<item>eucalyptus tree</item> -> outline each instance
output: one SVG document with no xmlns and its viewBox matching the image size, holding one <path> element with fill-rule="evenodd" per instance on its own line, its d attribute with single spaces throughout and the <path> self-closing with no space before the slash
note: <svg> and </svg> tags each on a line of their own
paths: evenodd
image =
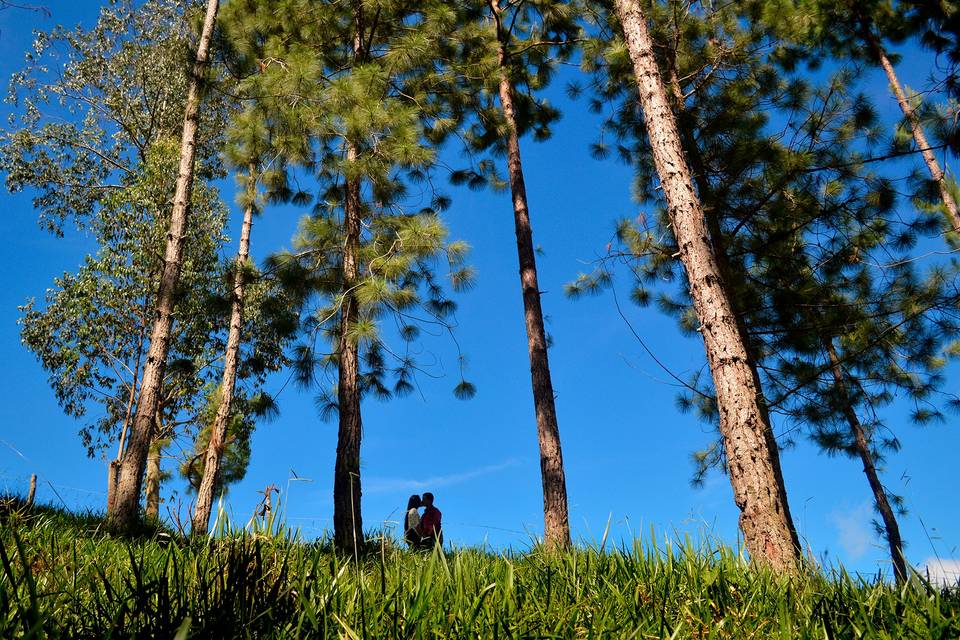
<svg viewBox="0 0 960 640">
<path fill-rule="evenodd" d="M 561 114 L 538 95 L 548 84 L 557 66 L 572 57 L 580 31 L 576 4 L 543 0 L 524 2 L 477 1 L 457 2 L 461 24 L 451 40 L 451 62 L 460 79 L 461 104 L 466 119 L 464 139 L 469 149 L 505 156 L 512 200 L 521 289 L 539 447 L 544 511 L 544 539 L 547 549 L 564 549 L 570 545 L 568 505 L 564 466 L 538 278 L 530 210 L 521 155 L 520 138 L 530 131 L 538 141 L 550 136 L 550 126 Z M 491 182 L 498 187 L 502 184 L 492 159 L 484 159 L 473 169 L 454 173 L 454 182 L 479 187 Z"/>
<path fill-rule="evenodd" d="M 181 2 L 151 0 L 140 6 L 121 1 L 104 8 L 91 30 L 56 28 L 49 33 L 39 33 L 24 68 L 13 76 L 8 100 L 14 105 L 11 126 L 0 146 L 0 165 L 10 191 L 31 189 L 42 226 L 61 236 L 69 224 L 90 229 L 100 247 L 75 276 L 64 276 L 44 311 L 29 310 L 24 319 L 24 339 L 55 377 L 50 379 L 66 412 L 80 416 L 91 398 L 106 402 L 105 416 L 80 432 L 91 452 L 101 444 L 100 436 L 120 437 L 118 457 L 125 451 L 128 427 L 137 404 L 143 359 L 148 349 L 148 327 L 162 265 L 158 250 L 169 215 L 169 194 L 157 192 L 172 187 L 170 158 L 179 128 L 187 79 L 183 73 L 190 32 Z M 184 291 L 196 291 L 211 279 L 222 234 L 222 210 L 215 193 L 203 186 L 193 203 L 198 219 L 197 250 L 188 256 Z M 215 152 L 224 112 L 220 103 L 211 108 L 212 134 L 198 138 L 198 180 L 205 182 L 223 175 Z M 197 306 L 182 310 L 183 334 L 197 345 L 206 311 Z M 173 336 L 175 360 L 189 360 L 198 352 Z M 118 460 L 110 468 L 108 494 L 112 496 Z M 164 380 L 181 375 L 179 365 Z M 205 298 L 195 294 L 186 299 L 198 302 Z"/>
<path fill-rule="evenodd" d="M 219 4 L 217 0 L 208 0 L 204 19 L 192 67 L 187 73 L 187 88 L 180 148 L 179 168 L 171 213 L 160 283 L 157 294 L 149 348 L 141 377 L 140 391 L 127 449 L 121 462 L 113 512 L 108 514 L 110 527 L 117 531 L 129 531 L 137 523 L 139 499 L 148 450 L 153 436 L 160 399 L 160 391 L 168 354 L 177 290 L 180 283 L 195 168 L 202 91 L 209 65 L 210 45 Z"/>
<path fill-rule="evenodd" d="M 418 366 L 409 344 L 417 339 L 420 323 L 451 329 L 454 302 L 445 296 L 436 260 L 446 263 L 454 289 L 468 286 L 472 272 L 463 263 L 466 244 L 447 241 L 447 233 L 437 214 L 450 203 L 432 188 L 435 148 L 456 125 L 446 101 L 448 79 L 434 64 L 431 47 L 451 28 L 454 15 L 442 1 L 411 4 L 370 1 L 323 5 L 293 0 L 281 3 L 237 2 L 228 5 L 225 22 L 239 52 L 261 67 L 250 79 L 251 93 L 265 97 L 278 151 L 289 169 L 276 172 L 272 181 L 281 190 L 291 182 L 316 178 L 319 193 L 312 213 L 302 221 L 293 252 L 275 256 L 271 268 L 302 297 L 304 341 L 296 351 L 296 372 L 303 385 L 319 386 L 318 403 L 322 416 L 339 418 L 334 478 L 334 542 L 339 550 L 357 552 L 363 547 L 360 469 L 361 399 L 370 392 L 380 398 L 410 393 Z M 474 386 L 462 379 L 454 391 L 463 398 L 472 395 Z M 303 188 L 293 193 L 294 204 L 305 205 L 311 198 Z"/>
<path fill-rule="evenodd" d="M 176 149 L 171 140 L 155 142 L 145 164 L 130 170 L 137 174 L 124 176 L 123 188 L 115 190 L 97 207 L 97 213 L 86 225 L 99 246 L 95 255 L 87 256 L 77 272 L 57 278 L 40 308 L 33 301 L 21 308 L 21 339 L 50 374 L 49 381 L 65 413 L 78 418 L 91 417 L 79 432 L 90 457 L 117 442 L 117 458 L 110 463 L 107 492 L 109 503 L 113 496 L 117 463 L 125 449 L 131 418 L 138 399 L 138 379 L 148 345 L 147 327 L 158 284 L 167 218 L 164 214 L 176 160 Z M 171 337 L 168 357 L 171 361 L 163 380 L 158 417 L 169 437 L 175 423 L 189 422 L 203 404 L 204 373 L 220 349 L 215 334 L 217 319 L 210 296 L 222 280 L 218 254 L 224 242 L 225 211 L 216 191 L 203 187 L 196 190 L 192 203 L 195 222 L 185 260 L 181 289 L 185 302 L 181 305 L 179 321 Z"/>
</svg>

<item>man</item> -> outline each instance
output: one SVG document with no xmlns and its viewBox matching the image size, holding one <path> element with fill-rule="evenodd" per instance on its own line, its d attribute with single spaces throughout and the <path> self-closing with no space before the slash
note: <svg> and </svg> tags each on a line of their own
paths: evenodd
<svg viewBox="0 0 960 640">
<path fill-rule="evenodd" d="M 442 546 L 443 542 L 442 527 L 442 512 L 434 506 L 434 497 L 432 493 L 427 492 L 422 495 L 421 501 L 425 509 L 420 521 L 421 547 L 429 549 L 437 545 Z"/>
</svg>

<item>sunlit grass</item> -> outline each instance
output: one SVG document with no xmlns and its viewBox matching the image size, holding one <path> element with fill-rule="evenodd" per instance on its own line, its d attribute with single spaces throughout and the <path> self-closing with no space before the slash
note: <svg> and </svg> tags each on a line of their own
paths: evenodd
<svg viewBox="0 0 960 640">
<path fill-rule="evenodd" d="M 550 556 L 536 548 L 526 553 L 499 555 L 472 548 L 434 554 L 410 554 L 384 538 L 372 540 L 370 553 L 359 560 L 335 556 L 326 543 L 307 543 L 274 522 L 256 531 L 233 532 L 209 541 L 187 543 L 156 530 L 131 541 L 104 535 L 97 517 L 79 517 L 49 509 L 6 509 L 0 535 L 0 637 L 223 637 L 466 638 L 470 637 L 799 638 L 955 638 L 960 636 L 960 593 L 935 589 L 918 578 L 903 588 L 838 572 L 830 577 L 811 571 L 790 580 L 750 568 L 739 555 L 725 547 L 696 547 L 691 543 L 663 546 L 636 541 L 631 547 L 603 551 L 593 547 Z"/>
</svg>

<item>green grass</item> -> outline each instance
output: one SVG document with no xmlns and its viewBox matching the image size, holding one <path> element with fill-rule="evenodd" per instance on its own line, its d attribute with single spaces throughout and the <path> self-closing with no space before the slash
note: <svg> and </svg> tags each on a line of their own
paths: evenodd
<svg viewBox="0 0 960 640">
<path fill-rule="evenodd" d="M 9 504 L 0 514 L 0 637 L 188 638 L 192 637 L 493 638 L 663 638 L 960 638 L 960 592 L 936 589 L 918 579 L 902 588 L 841 573 L 828 577 L 812 572 L 790 580 L 752 569 L 728 548 L 664 547 L 638 542 L 631 548 L 615 550 L 582 549 L 552 556 L 535 549 L 525 554 L 497 555 L 469 548 L 446 554 L 411 554 L 379 539 L 370 554 L 358 560 L 335 556 L 326 544 L 301 542 L 288 535 L 233 534 L 202 543 L 182 543 L 160 529 L 132 540 L 105 536 L 95 515 L 78 516 L 43 507 L 29 510 Z"/>
</svg>

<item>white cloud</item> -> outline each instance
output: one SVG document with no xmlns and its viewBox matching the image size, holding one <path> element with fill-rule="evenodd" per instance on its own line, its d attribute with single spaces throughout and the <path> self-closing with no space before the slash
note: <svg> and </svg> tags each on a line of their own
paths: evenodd
<svg viewBox="0 0 960 640">
<path fill-rule="evenodd" d="M 929 579 L 932 584 L 939 586 L 957 586 L 960 575 L 960 559 L 942 558 L 931 557 L 926 559 L 920 568 L 920 572 L 925 575 L 929 575 Z"/>
<path fill-rule="evenodd" d="M 838 540 L 847 556 L 847 561 L 855 561 L 864 555 L 874 539 L 874 533 L 871 522 L 873 511 L 870 503 L 866 502 L 858 507 L 841 512 L 834 512 L 832 517 L 834 524 L 838 531 Z"/>
<path fill-rule="evenodd" d="M 391 493 L 405 491 L 415 491 L 428 490 L 462 483 L 480 477 L 493 474 L 516 465 L 519 462 L 515 459 L 509 459 L 498 464 L 485 466 L 459 473 L 440 476 L 436 476 L 423 479 L 385 478 L 371 477 L 363 479 L 363 488 L 365 493 Z"/>
</svg>

